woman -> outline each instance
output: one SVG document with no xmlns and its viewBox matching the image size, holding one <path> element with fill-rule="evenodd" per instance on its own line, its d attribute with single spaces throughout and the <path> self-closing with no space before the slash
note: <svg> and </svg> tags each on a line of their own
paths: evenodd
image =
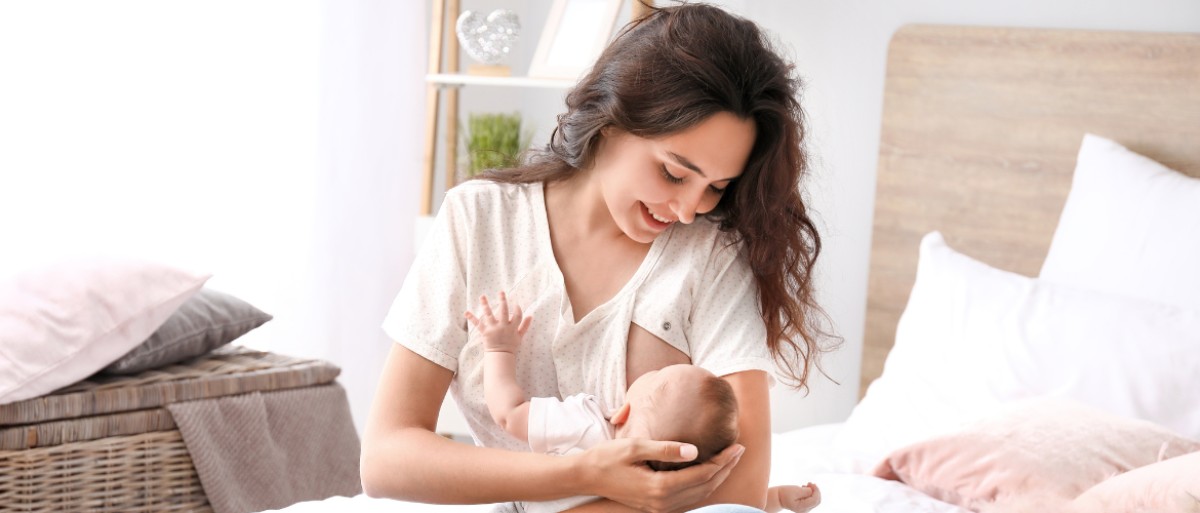
<svg viewBox="0 0 1200 513">
<path fill-rule="evenodd" d="M 770 462 L 769 386 L 776 368 L 801 389 L 822 350 L 809 277 L 821 243 L 800 196 L 799 184 L 806 167 L 801 113 L 790 66 L 773 52 L 756 25 L 710 6 L 684 5 L 656 10 L 620 34 L 571 93 L 550 143 L 519 168 L 494 171 L 452 190 L 383 327 L 396 342 L 388 358 L 363 440 L 362 477 L 367 494 L 434 503 L 484 503 L 594 495 L 608 498 L 579 507 L 577 511 L 677 511 L 715 503 L 764 507 Z M 541 397 L 593 392 L 610 410 L 622 404 L 625 387 L 643 373 L 677 363 L 695 362 L 730 382 L 739 402 L 739 442 L 707 462 L 677 472 L 653 472 L 644 460 L 689 461 L 696 448 L 671 441 L 617 440 L 569 457 L 534 454 L 490 420 L 482 391 L 482 348 L 462 317 L 480 295 L 502 290 L 534 318 L 518 359 L 517 378 L 528 393 Z M 434 434 L 439 407 L 450 389 L 482 448 L 453 443 Z"/>
</svg>

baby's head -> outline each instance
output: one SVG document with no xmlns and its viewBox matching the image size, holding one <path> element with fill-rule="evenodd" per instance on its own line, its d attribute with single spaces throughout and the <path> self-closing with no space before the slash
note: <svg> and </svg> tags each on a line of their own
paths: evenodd
<svg viewBox="0 0 1200 513">
<path fill-rule="evenodd" d="M 677 364 L 641 375 L 627 390 L 625 403 L 612 418 L 617 438 L 641 438 L 684 442 L 695 445 L 698 450 L 698 457 L 690 462 L 647 462 L 656 470 L 675 470 L 706 461 L 736 441 L 738 435 L 736 398 L 729 383 L 703 368 L 688 364 Z"/>
</svg>

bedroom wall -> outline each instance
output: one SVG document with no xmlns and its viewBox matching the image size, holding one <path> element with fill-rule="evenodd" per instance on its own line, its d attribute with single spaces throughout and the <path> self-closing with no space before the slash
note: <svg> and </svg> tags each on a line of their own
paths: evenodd
<svg viewBox="0 0 1200 513">
<path fill-rule="evenodd" d="M 428 3 L 357 0 L 164 2 L 119 0 L 97 7 L 88 2 L 0 3 L 0 253 L 0 276 L 60 255 L 99 252 L 132 254 L 213 271 L 212 285 L 249 300 L 277 317 L 243 341 L 258 348 L 329 359 L 341 366 L 356 423 L 361 430 L 390 341 L 377 328 L 413 257 L 421 148 Z M 1011 2 L 726 0 L 718 3 L 764 24 L 795 59 L 805 81 L 814 174 L 810 192 L 824 228 L 826 248 L 817 280 L 821 298 L 845 339 L 844 347 L 825 361 L 827 370 L 842 386 L 817 378 L 807 398 L 776 388 L 773 393 L 775 431 L 843 419 L 855 403 L 885 52 L 889 35 L 904 22 L 923 22 L 1139 30 L 1200 31 L 1200 2 L 1189 0 Z M 519 109 L 536 127 L 535 141 L 545 140 L 560 105 L 561 91 L 464 88 L 462 113 Z M 523 74 L 551 0 L 463 0 L 464 8 L 487 10 L 506 5 L 520 11 L 528 35 L 513 61 L 516 74 Z"/>
<path fill-rule="evenodd" d="M 355 422 L 361 431 L 390 342 L 378 327 L 411 262 L 421 154 L 426 28 L 425 3 L 382 0 L 216 0 L 205 2 L 114 0 L 100 4 L 83 0 L 55 2 L 0 2 L 0 287 L 10 274 L 62 258 L 100 254 L 132 256 L 213 274 L 207 285 L 245 299 L 275 318 L 238 340 L 239 344 L 290 355 L 328 359 L 341 367 Z"/>
<path fill-rule="evenodd" d="M 887 43 L 894 30 L 905 23 L 930 23 L 1122 30 L 1200 32 L 1200 2 L 1189 0 L 1149 0 L 1134 3 L 1123 0 L 1073 0 L 1067 1 L 1015 0 L 1007 2 L 965 2 L 954 0 L 805 0 L 728 0 L 712 2 L 763 24 L 794 59 L 805 84 L 804 102 L 810 123 L 809 144 L 813 159 L 809 194 L 820 219 L 825 244 L 817 284 L 821 300 L 845 341 L 841 349 L 824 360 L 827 372 L 842 385 L 818 377 L 811 382 L 812 390 L 807 398 L 778 386 L 772 393 L 774 431 L 843 420 L 847 416 L 858 398 L 858 371 L 863 334 L 876 159 L 882 111 L 882 93 Z M 464 93 L 464 111 L 500 104 L 500 100 L 519 100 L 526 117 L 540 121 L 538 140 L 544 140 L 544 125 L 550 125 L 559 105 L 545 98 L 481 90 Z"/>
</svg>

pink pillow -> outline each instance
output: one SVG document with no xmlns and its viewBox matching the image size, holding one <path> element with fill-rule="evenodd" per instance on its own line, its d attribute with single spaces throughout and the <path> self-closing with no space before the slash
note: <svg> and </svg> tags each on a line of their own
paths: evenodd
<svg viewBox="0 0 1200 513">
<path fill-rule="evenodd" d="M 876 477 L 901 481 L 937 499 L 974 510 L 1012 510 L 1016 504 L 1064 504 L 1094 485 L 1112 476 L 1168 458 L 1200 450 L 1200 442 L 1187 439 L 1153 423 L 1115 416 L 1072 401 L 1057 399 L 1036 399 L 1013 404 L 1006 412 L 959 431 L 923 441 L 892 452 L 873 472 Z"/>
<path fill-rule="evenodd" d="M 1083 513 L 1141 513 L 1145 512 L 1166 513 L 1192 513 L 1200 511 L 1200 451 L 1145 466 L 1108 479 L 1090 488 L 1072 502 L 1072 511 Z"/>
<path fill-rule="evenodd" d="M 81 380 L 100 370 L 143 342 L 183 303 L 201 288 L 209 276 L 140 261 L 107 259 L 95 259 L 62 263 L 20 274 L 0 284 L 0 405 L 43 395 Z"/>
</svg>

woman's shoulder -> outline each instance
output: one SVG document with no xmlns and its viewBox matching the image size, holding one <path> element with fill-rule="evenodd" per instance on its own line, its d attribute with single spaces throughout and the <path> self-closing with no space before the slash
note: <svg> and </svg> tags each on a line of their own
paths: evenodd
<svg viewBox="0 0 1200 513">
<path fill-rule="evenodd" d="M 721 230 L 719 223 L 699 217 L 693 223 L 686 225 L 677 224 L 672 229 L 664 255 L 677 262 L 690 262 L 692 267 L 702 267 L 716 261 L 727 261 L 735 259 L 740 253 L 742 244 L 737 241 L 734 233 Z"/>
<path fill-rule="evenodd" d="M 482 179 L 472 179 L 458 184 L 447 191 L 442 208 L 452 211 L 455 217 L 463 216 L 467 219 L 477 219 L 502 214 L 511 215 L 533 205 L 535 194 L 540 194 L 541 183 L 505 183 Z"/>
<path fill-rule="evenodd" d="M 507 183 L 484 179 L 471 179 L 458 184 L 447 191 L 446 198 L 461 201 L 497 201 L 501 202 L 533 194 L 535 188 L 540 190 L 541 183 Z"/>
</svg>

